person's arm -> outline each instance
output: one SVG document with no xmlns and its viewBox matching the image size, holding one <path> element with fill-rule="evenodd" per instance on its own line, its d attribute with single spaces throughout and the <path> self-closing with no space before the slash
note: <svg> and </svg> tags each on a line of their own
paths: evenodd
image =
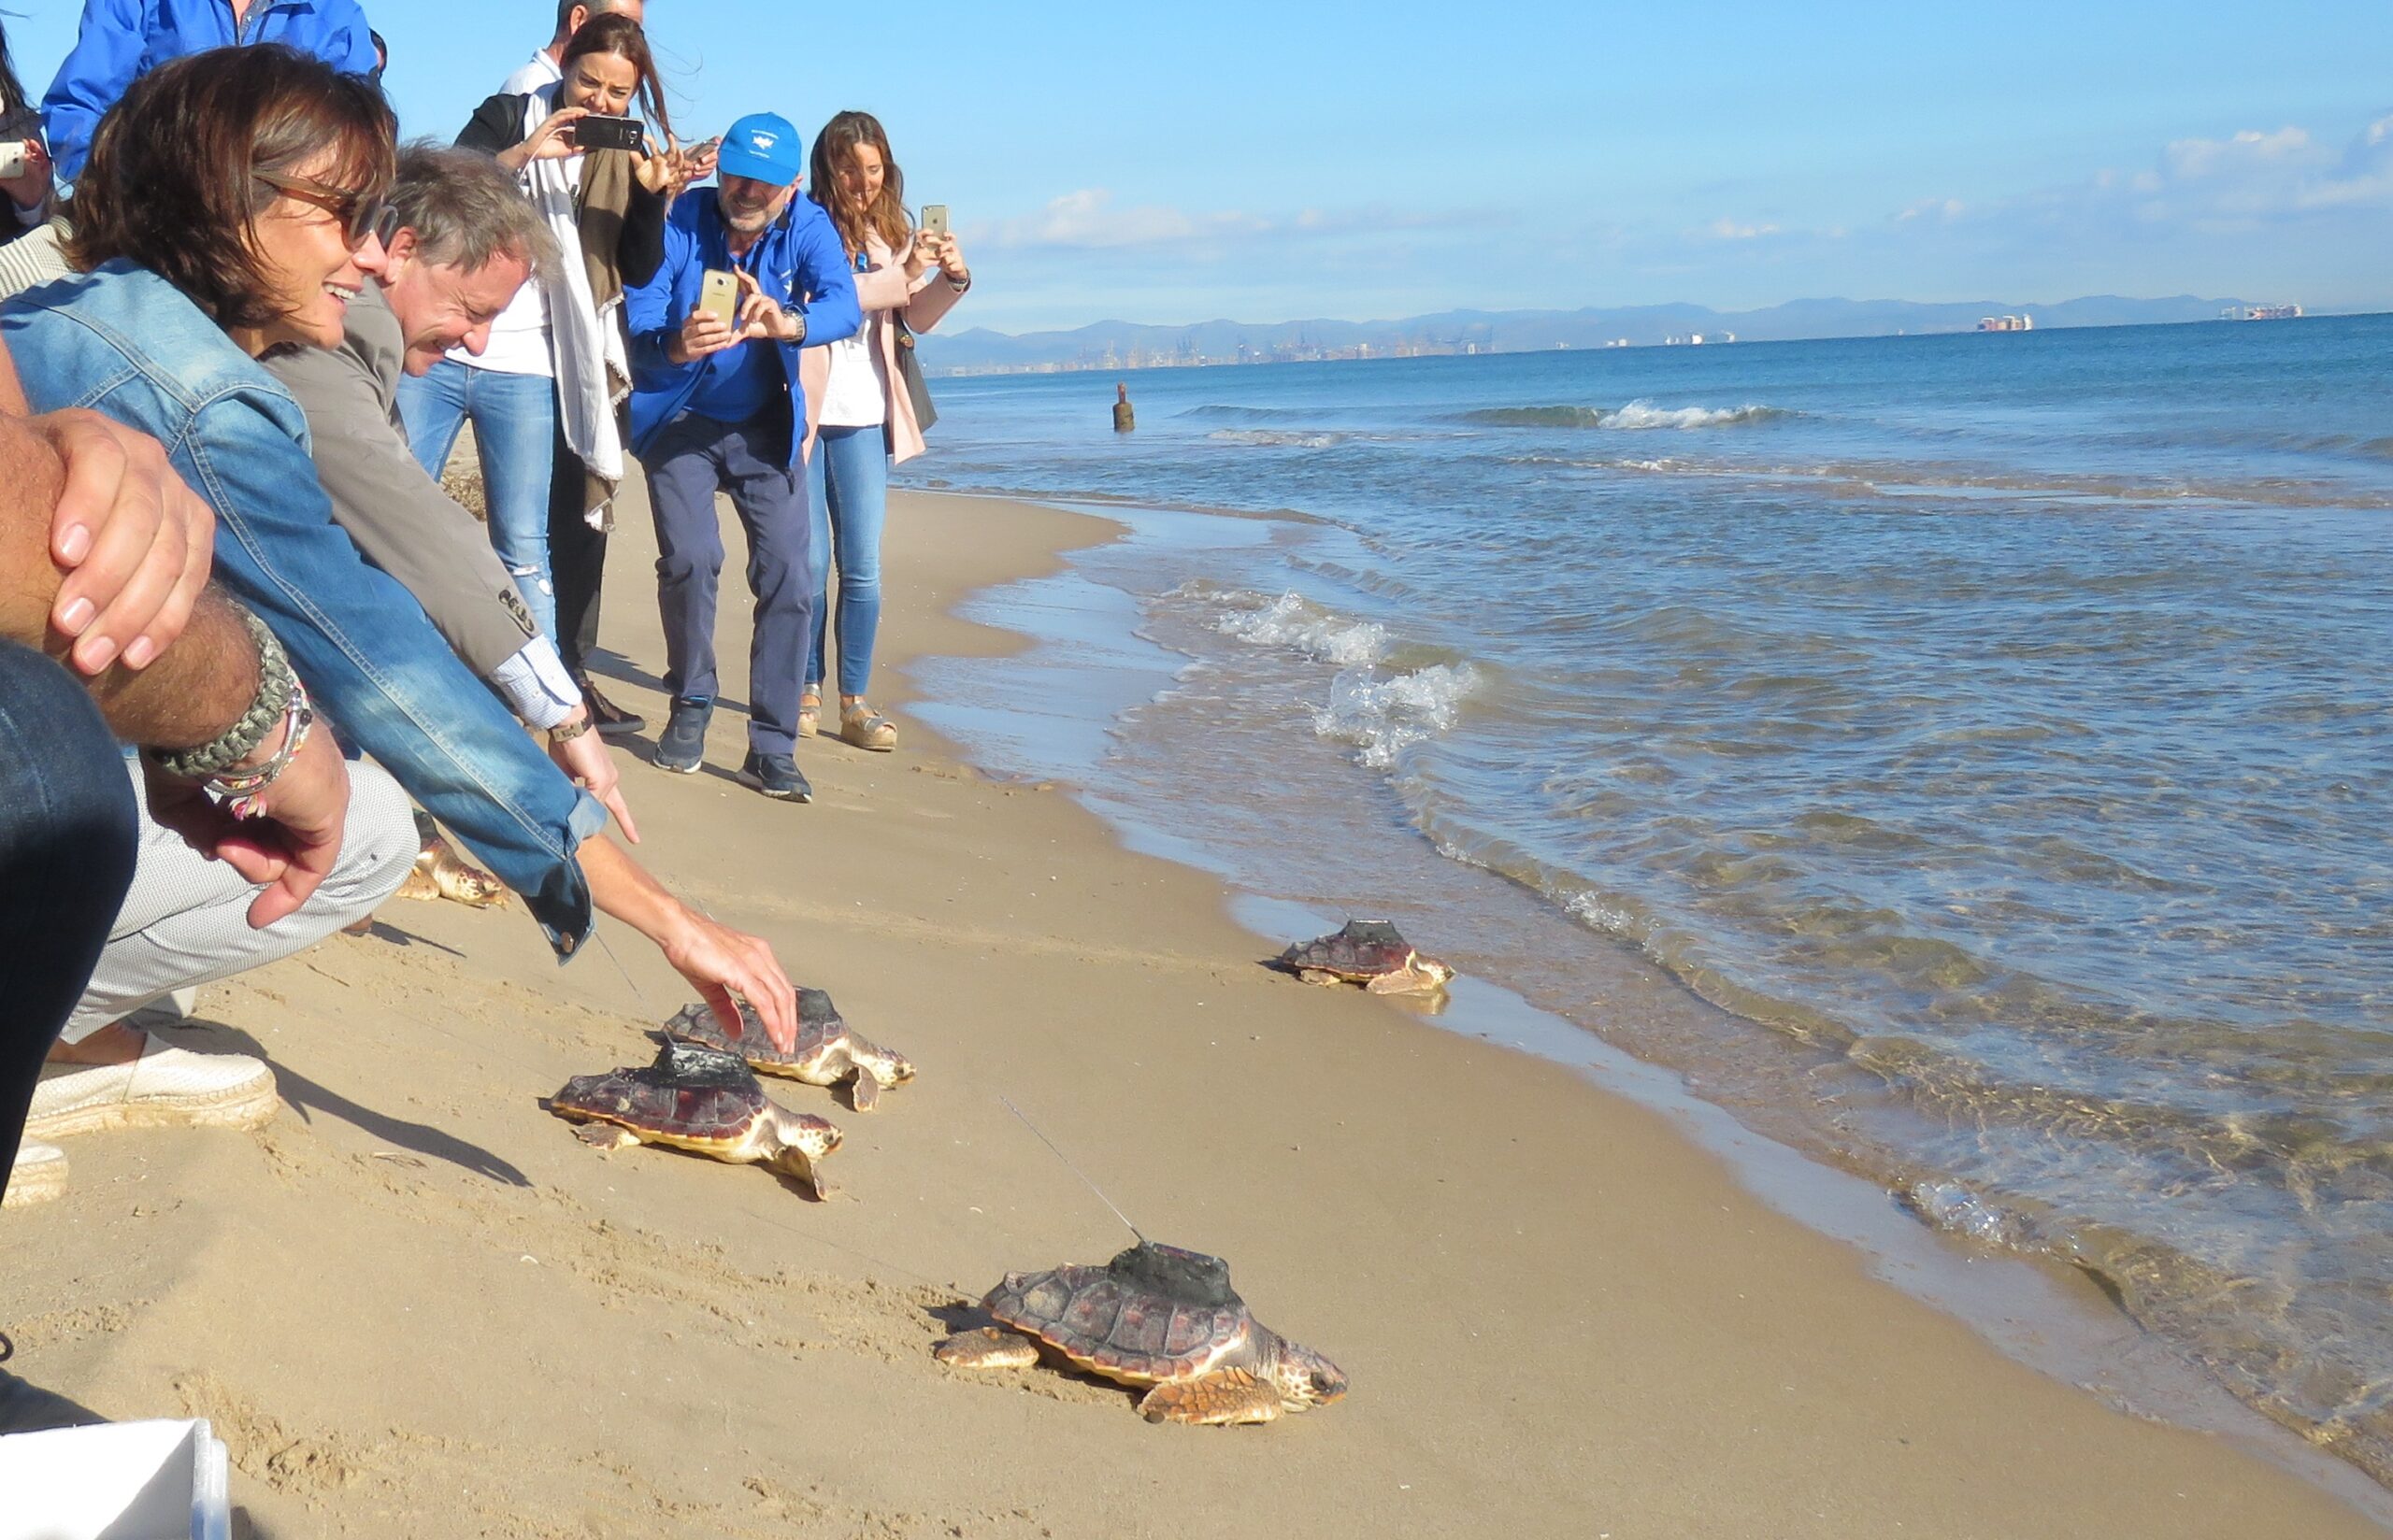
<svg viewBox="0 0 2393 1540">
<path fill-rule="evenodd" d="M 43 101 L 46 134 L 58 175 L 70 183 L 79 177 L 99 119 L 116 103 L 136 77 L 145 47 L 142 0 L 85 0 L 77 43 L 63 62 Z"/>
<path fill-rule="evenodd" d="M 210 589 L 200 595 L 179 636 L 147 669 L 133 671 L 118 661 L 86 681 L 114 732 L 126 741 L 167 749 L 188 749 L 208 742 L 244 713 L 258 691 L 258 657 L 236 610 L 222 594 Z M 51 514 L 67 478 L 61 455 L 32 420 L 0 417 L 0 635 L 64 660 L 70 640 L 50 623 L 63 576 L 51 554 Z"/>
<path fill-rule="evenodd" d="M 380 66 L 367 19 L 361 6 L 353 3 L 328 7 L 338 19 L 336 27 L 318 48 L 319 55 L 343 74 L 373 78 Z"/>
<path fill-rule="evenodd" d="M 624 320 L 630 345 L 629 359 L 635 378 L 666 373 L 679 367 L 668 356 L 667 349 L 680 333 L 685 317 L 672 313 L 678 276 L 694 258 L 695 242 L 682 222 L 668 221 L 663 232 L 661 262 L 650 278 L 635 285 L 626 279 Z"/>
<path fill-rule="evenodd" d="M 794 1048 L 796 1025 L 795 989 L 766 941 L 725 927 L 682 904 L 625 852 L 601 834 L 583 842 L 579 853 L 597 906 L 655 942 L 670 964 L 698 990 L 729 1032 L 737 1037 L 742 1021 L 731 991 L 753 1005 L 774 1046 L 785 1053 Z"/>
<path fill-rule="evenodd" d="M 802 200 L 795 207 L 812 215 L 794 220 L 795 271 L 792 307 L 805 317 L 804 345 L 816 346 L 851 337 L 861 328 L 862 317 L 853 273 L 835 227 L 818 207 Z"/>
<path fill-rule="evenodd" d="M 634 179 L 617 248 L 617 273 L 626 290 L 651 280 L 664 263 L 664 235 L 670 200 L 666 191 L 652 192 Z"/>
<path fill-rule="evenodd" d="M 523 125 L 524 112 L 522 96 L 501 93 L 486 98 L 453 141 L 456 147 L 494 156 L 522 143 L 525 137 Z"/>
<path fill-rule="evenodd" d="M 328 729 L 297 745 L 273 782 L 254 795 L 252 820 L 236 820 L 192 781 L 175 781 L 147 763 L 153 815 L 265 890 L 251 905 L 249 922 L 261 929 L 299 909 L 330 872 L 339 850 L 348 799 L 347 773 Z M 113 663 L 86 683 L 114 734 L 126 741 L 169 752 L 214 743 L 250 713 L 260 693 L 262 657 L 240 611 L 219 592 L 205 591 L 186 624 L 144 672 Z M 30 421 L 0 415 L 0 635 L 60 657 L 69 644 L 49 622 L 60 574 L 50 554 L 51 510 L 67 481 L 66 465 Z M 275 724 L 227 772 L 260 767 L 278 761 L 293 725 L 289 719 Z"/>
</svg>

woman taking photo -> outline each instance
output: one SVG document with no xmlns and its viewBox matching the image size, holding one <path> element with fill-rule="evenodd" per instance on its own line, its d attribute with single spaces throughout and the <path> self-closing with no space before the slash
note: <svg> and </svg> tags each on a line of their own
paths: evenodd
<svg viewBox="0 0 2393 1540">
<path fill-rule="evenodd" d="M 929 331 L 970 286 L 969 269 L 953 235 L 917 235 L 903 205 L 903 179 L 881 124 L 868 113 L 848 110 L 834 117 L 813 141 L 810 193 L 828 212 L 851 260 L 866 325 L 852 338 L 805 351 L 803 376 L 814 435 L 808 459 L 817 618 L 799 716 L 801 734 L 814 730 L 822 707 L 829 623 L 827 577 L 835 555 L 838 572 L 837 623 L 840 738 L 858 748 L 885 751 L 895 748 L 897 728 L 866 700 L 881 607 L 880 554 L 889 467 L 924 452 L 923 432 L 899 370 L 900 330 Z"/>
<path fill-rule="evenodd" d="M 683 173 L 651 52 L 638 24 L 622 12 L 594 18 L 576 32 L 562 58 L 563 79 L 529 93 L 487 98 L 455 143 L 492 155 L 520 181 L 571 259 L 523 288 L 495 321 L 480 355 L 455 349 L 428 374 L 402 381 L 398 404 L 419 461 L 437 478 L 465 421 L 474 424 L 493 540 L 542 632 L 556 641 L 566 663 L 588 694 L 602 733 L 638 731 L 643 724 L 589 692 L 583 652 L 595 645 L 596 592 L 604 536 L 595 526 L 624 468 L 616 408 L 629 380 L 621 319 L 622 292 L 650 278 L 661 259 L 664 215 Z M 663 142 L 636 150 L 581 148 L 574 125 L 585 116 L 626 116 L 637 102 Z"/>
</svg>

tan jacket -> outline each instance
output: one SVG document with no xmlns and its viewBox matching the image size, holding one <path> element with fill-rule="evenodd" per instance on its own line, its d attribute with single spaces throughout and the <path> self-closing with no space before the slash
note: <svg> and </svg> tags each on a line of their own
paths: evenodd
<svg viewBox="0 0 2393 1540">
<path fill-rule="evenodd" d="M 921 279 L 909 281 L 903 264 L 911 245 L 894 252 L 875 235 L 868 235 L 865 254 L 868 265 L 854 278 L 868 342 L 879 349 L 887 384 L 884 432 L 893 463 L 900 463 L 922 453 L 926 445 L 898 372 L 896 329 L 890 321 L 891 313 L 901 311 L 907 326 L 917 334 L 931 330 L 961 296 L 934 266 Z M 810 457 L 830 365 L 827 347 L 808 347 L 800 354 L 800 378 L 807 400 L 806 454 Z"/>
</svg>

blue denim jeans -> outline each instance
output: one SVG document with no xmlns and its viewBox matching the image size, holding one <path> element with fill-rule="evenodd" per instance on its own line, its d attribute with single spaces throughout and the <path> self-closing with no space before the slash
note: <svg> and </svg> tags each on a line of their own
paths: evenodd
<svg viewBox="0 0 2393 1540">
<path fill-rule="evenodd" d="M 750 649 L 751 749 L 761 753 L 790 754 L 794 749 L 800 687 L 798 669 L 812 625 L 806 483 L 787 466 L 789 411 L 785 403 L 745 424 L 728 425 L 691 412 L 666 428 L 642 455 L 659 552 L 656 564 L 660 610 L 666 649 L 666 686 L 675 700 L 712 700 L 718 693 L 714 637 L 718 588 L 724 552 L 714 497 L 726 492 L 745 529 L 749 549 L 746 577 L 754 601 Z"/>
<path fill-rule="evenodd" d="M 822 427 L 807 468 L 812 505 L 810 587 L 815 596 L 815 617 L 805 678 L 811 685 L 825 679 L 826 636 L 830 627 L 827 578 L 835 555 L 838 571 L 837 622 L 839 693 L 845 697 L 867 694 L 881 606 L 881 543 L 885 520 L 888 455 L 883 427 Z"/>
<path fill-rule="evenodd" d="M 402 377 L 396 402 L 416 458 L 437 480 L 441 475 L 464 421 L 473 422 L 484 487 L 490 538 L 544 635 L 555 638 L 558 624 L 549 546 L 549 504 L 556 411 L 553 381 L 547 378 L 470 367 L 444 358 L 423 377 Z"/>
<path fill-rule="evenodd" d="M 0 1184 L 4 1193 L 43 1060 L 88 980 L 132 880 L 138 842 L 136 806 L 120 751 L 89 694 L 61 666 L 22 646 L 0 641 Z"/>
</svg>

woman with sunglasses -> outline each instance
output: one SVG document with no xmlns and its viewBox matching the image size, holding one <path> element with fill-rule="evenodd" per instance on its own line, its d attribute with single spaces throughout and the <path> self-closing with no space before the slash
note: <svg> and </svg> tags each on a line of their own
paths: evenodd
<svg viewBox="0 0 2393 1540">
<path fill-rule="evenodd" d="M 594 902 L 658 943 L 670 962 L 736 1023 L 729 990 L 753 1002 L 777 1043 L 795 1038 L 795 992 L 767 946 L 688 910 L 604 835 L 605 809 L 558 770 L 446 644 L 408 590 L 365 560 L 334 518 L 309 454 L 306 418 L 288 392 L 256 362 L 271 349 L 340 345 L 348 304 L 384 260 L 376 233 L 396 160 L 389 110 L 376 88 L 287 49 L 264 44 L 179 60 L 142 78 L 102 123 L 76 198 L 77 227 L 67 251 L 79 272 L 0 306 L 0 331 L 37 411 L 82 404 L 151 435 L 217 515 L 217 575 L 279 640 L 299 679 L 349 747 L 371 756 L 521 896 L 561 956 L 575 956 L 589 936 Z"/>
<path fill-rule="evenodd" d="M 494 323 L 481 353 L 454 349 L 427 375 L 405 381 L 398 399 L 411 446 L 427 470 L 439 477 L 464 421 L 474 424 L 494 545 L 511 571 L 533 615 L 587 692 L 584 651 L 595 646 L 596 587 L 604 536 L 592 525 L 623 473 L 623 449 L 615 407 L 630 379 L 620 312 L 622 293 L 652 277 L 662 256 L 665 212 L 686 167 L 673 144 L 662 88 L 643 32 L 628 13 L 595 16 L 576 31 L 561 59 L 562 79 L 527 94 L 496 94 L 484 102 L 455 143 L 492 156 L 523 185 L 572 260 L 524 287 Z M 624 117 L 638 105 L 662 142 L 638 149 L 584 149 L 575 126 L 585 117 Z M 589 693 L 602 733 L 636 732 L 645 724 Z"/>
</svg>

